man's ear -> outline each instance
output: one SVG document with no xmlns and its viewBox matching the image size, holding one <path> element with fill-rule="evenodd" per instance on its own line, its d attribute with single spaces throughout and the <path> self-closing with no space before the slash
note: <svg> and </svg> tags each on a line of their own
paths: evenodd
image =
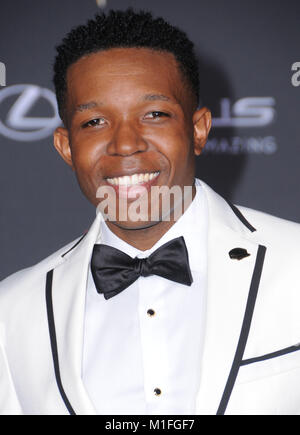
<svg viewBox="0 0 300 435">
<path fill-rule="evenodd" d="M 62 127 L 59 127 L 55 130 L 54 135 L 54 145 L 56 149 L 65 162 L 74 170 L 69 139 L 69 134 L 67 129 Z"/>
<path fill-rule="evenodd" d="M 210 110 L 204 107 L 195 112 L 193 116 L 194 132 L 194 151 L 197 156 L 201 154 L 206 142 L 211 128 L 212 120 L 211 114 Z"/>
</svg>

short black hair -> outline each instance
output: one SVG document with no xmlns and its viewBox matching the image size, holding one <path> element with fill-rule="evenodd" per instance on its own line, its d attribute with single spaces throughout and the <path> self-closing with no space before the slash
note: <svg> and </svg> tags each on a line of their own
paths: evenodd
<svg viewBox="0 0 300 435">
<path fill-rule="evenodd" d="M 81 25 L 72 29 L 63 40 L 61 44 L 56 47 L 57 54 L 54 65 L 54 83 L 60 117 L 65 120 L 66 77 L 68 68 L 78 60 L 85 55 L 113 48 L 146 48 L 173 53 L 188 86 L 195 98 L 197 105 L 199 101 L 199 72 L 197 59 L 194 50 L 194 45 L 183 31 L 165 21 L 163 18 L 154 18 L 150 12 L 142 11 L 134 11 L 131 7 L 124 11 L 118 10 L 110 10 L 107 14 L 103 12 L 98 14 L 85 25 Z"/>
</svg>

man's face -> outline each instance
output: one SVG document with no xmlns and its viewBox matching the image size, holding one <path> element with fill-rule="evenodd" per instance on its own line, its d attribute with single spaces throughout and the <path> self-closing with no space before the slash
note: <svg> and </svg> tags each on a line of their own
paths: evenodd
<svg viewBox="0 0 300 435">
<path fill-rule="evenodd" d="M 75 171 L 81 190 L 93 205 L 98 206 L 97 192 L 100 187 L 110 186 L 117 195 L 127 199 L 129 205 L 137 196 L 141 186 L 148 191 L 154 186 L 181 186 L 193 186 L 195 173 L 195 154 L 200 154 L 210 127 L 210 114 L 205 108 L 194 113 L 192 99 L 173 55 L 147 49 L 125 48 L 116 48 L 83 57 L 69 68 L 67 75 L 67 129 L 58 128 L 55 133 L 55 145 L 62 156 Z M 122 222 L 117 218 L 116 224 L 126 228 L 138 228 L 150 222 L 150 207 L 148 216 L 141 222 Z"/>
</svg>

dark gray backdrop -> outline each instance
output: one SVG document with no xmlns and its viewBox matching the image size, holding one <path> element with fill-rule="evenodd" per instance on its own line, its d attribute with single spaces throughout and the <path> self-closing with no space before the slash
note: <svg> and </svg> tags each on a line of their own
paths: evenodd
<svg viewBox="0 0 300 435">
<path fill-rule="evenodd" d="M 292 85 L 292 65 L 300 60 L 300 0 L 212 0 L 208 1 L 190 0 L 108 0 L 107 8 L 125 8 L 129 6 L 144 8 L 163 16 L 186 31 L 195 43 L 200 57 L 202 103 L 212 108 L 215 125 L 204 155 L 199 158 L 197 175 L 222 194 L 236 203 L 268 212 L 286 219 L 300 221 L 299 186 L 299 135 L 300 87 Z M 82 195 L 72 172 L 61 160 L 52 146 L 51 131 L 45 130 L 54 114 L 51 101 L 52 79 L 52 65 L 55 52 L 54 47 L 71 27 L 84 22 L 99 10 L 95 0 L 19 0 L 8 2 L 0 1 L 0 61 L 6 65 L 6 87 L 0 87 L 0 182 L 1 188 L 0 279 L 19 269 L 33 264 L 78 236 L 88 228 L 95 215 L 95 211 Z M 37 140 L 30 135 L 42 137 Z"/>
</svg>

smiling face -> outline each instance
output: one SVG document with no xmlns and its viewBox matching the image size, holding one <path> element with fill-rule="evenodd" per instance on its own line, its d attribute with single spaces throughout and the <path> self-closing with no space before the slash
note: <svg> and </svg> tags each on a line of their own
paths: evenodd
<svg viewBox="0 0 300 435">
<path fill-rule="evenodd" d="M 141 185 L 148 190 L 153 186 L 181 186 L 193 186 L 195 173 L 195 155 L 200 154 L 208 135 L 211 120 L 209 111 L 204 108 L 195 112 L 193 97 L 186 84 L 174 56 L 169 53 L 140 48 L 115 48 L 85 56 L 70 67 L 67 74 L 66 128 L 57 128 L 54 137 L 55 146 L 66 162 L 74 169 L 81 189 L 92 204 L 98 206 L 97 190 L 102 186 L 112 186 L 117 195 L 129 198 L 129 202 L 135 198 Z M 117 220 L 115 224 L 124 228 L 139 228 L 150 222 L 150 215 L 142 222 L 122 222 Z"/>
</svg>

